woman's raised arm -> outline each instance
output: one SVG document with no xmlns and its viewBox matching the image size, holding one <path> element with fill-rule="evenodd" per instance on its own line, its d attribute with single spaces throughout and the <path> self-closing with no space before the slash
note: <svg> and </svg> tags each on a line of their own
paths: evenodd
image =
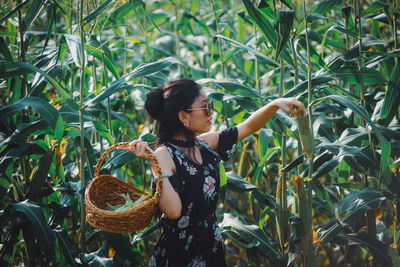
<svg viewBox="0 0 400 267">
<path fill-rule="evenodd" d="M 286 112 L 290 114 L 296 119 L 296 112 L 294 108 L 306 115 L 305 108 L 301 102 L 295 98 L 280 98 L 273 101 L 254 112 L 251 116 L 241 123 L 237 125 L 238 131 L 238 141 L 243 139 L 257 131 L 266 124 L 279 109 L 281 109 Z"/>
</svg>

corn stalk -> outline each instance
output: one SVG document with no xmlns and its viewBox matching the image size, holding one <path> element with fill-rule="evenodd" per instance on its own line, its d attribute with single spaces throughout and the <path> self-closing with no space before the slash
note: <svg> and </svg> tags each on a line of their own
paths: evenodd
<svg viewBox="0 0 400 267">
<path fill-rule="evenodd" d="M 355 11 L 357 15 L 359 39 L 359 48 L 358 63 L 360 83 L 360 95 L 361 105 L 365 108 L 365 96 L 363 80 L 362 67 L 363 67 L 362 60 L 362 34 L 361 11 L 361 5 L 360 0 L 356 0 L 356 5 L 357 9 Z M 367 230 L 369 235 L 374 238 L 376 235 L 376 227 L 375 214 L 374 210 L 369 210 L 371 211 L 367 211 L 366 218 L 367 226 Z M 374 151 L 370 129 L 368 129 L 368 136 L 372 151 Z M 368 187 L 368 175 L 363 173 L 365 187 Z M 364 120 L 360 119 L 360 124 L 365 125 Z M 373 264 L 375 267 L 376 263 L 373 259 Z M 381 178 L 382 172 L 381 174 L 381 170 L 379 175 Z"/>
<path fill-rule="evenodd" d="M 293 31 L 290 39 L 290 43 L 294 61 L 295 68 L 294 69 L 294 86 L 297 86 L 298 84 L 299 76 L 298 78 L 299 71 L 297 59 L 297 56 L 294 44 L 294 40 L 297 32 Z M 299 156 L 300 155 L 303 153 L 302 148 L 300 144 L 298 144 L 297 148 L 297 152 Z M 301 166 L 300 164 L 297 168 L 297 172 L 300 173 L 301 171 Z"/>
<path fill-rule="evenodd" d="M 255 87 L 258 92 L 260 92 L 259 79 L 259 72 L 258 63 L 258 59 L 259 58 L 255 57 Z M 257 25 L 253 24 L 254 35 L 255 41 L 255 48 L 257 51 L 257 31 L 256 26 Z"/>
<path fill-rule="evenodd" d="M 398 39 L 397 38 L 397 24 L 398 14 L 395 13 L 396 5 L 396 1 L 398 0 L 393 0 L 393 29 L 394 45 L 394 50 L 398 49 L 397 48 Z M 397 57 L 396 56 L 395 61 L 397 61 Z"/>
<path fill-rule="evenodd" d="M 221 38 L 218 38 L 218 43 L 220 59 L 221 67 L 222 76 L 225 78 L 224 60 L 223 58 L 222 49 L 222 45 Z M 221 34 L 221 32 L 219 26 L 218 19 L 215 8 L 214 1 L 215 0 L 210 0 L 210 3 L 213 10 L 213 12 L 215 19 L 216 26 L 217 32 L 217 34 Z"/>
<path fill-rule="evenodd" d="M 83 103 L 84 95 L 84 88 L 85 76 L 84 71 L 85 67 L 84 48 L 84 42 L 83 19 L 83 6 L 84 0 L 81 0 L 80 9 L 80 18 L 79 22 L 80 26 L 81 50 L 81 54 L 80 79 L 80 110 L 79 114 L 80 132 L 80 173 L 81 183 L 82 189 L 85 185 L 84 161 L 86 149 L 84 143 L 84 107 Z M 79 237 L 80 247 L 83 251 L 86 251 L 86 244 L 85 239 L 86 226 L 84 201 L 81 204 L 80 233 Z"/>
<path fill-rule="evenodd" d="M 307 188 L 308 192 L 307 197 L 305 202 L 307 207 L 305 212 L 303 214 L 299 214 L 302 221 L 303 222 L 310 222 L 307 224 L 303 224 L 304 237 L 302 240 L 301 244 L 303 256 L 303 262 L 306 267 L 313 266 L 313 259 L 312 226 L 312 220 L 311 222 L 312 214 L 312 179 L 313 167 L 314 153 L 312 153 L 311 157 L 308 157 L 309 162 L 308 175 L 308 181 Z M 308 104 L 307 108 L 308 110 L 309 128 L 311 136 L 313 136 L 312 112 L 311 105 L 311 88 L 311 71 L 312 71 L 309 45 L 308 26 L 306 9 L 305 0 L 302 0 L 303 4 L 303 9 L 305 24 L 306 47 L 307 53 L 307 71 L 308 69 L 307 76 Z"/>
<path fill-rule="evenodd" d="M 287 180 L 286 173 L 280 171 L 279 175 L 278 188 L 276 196 L 277 210 L 276 215 L 277 231 L 280 244 L 281 252 L 284 253 L 285 247 L 289 240 L 288 210 L 287 207 L 287 186 L 286 188 Z M 281 126 L 283 130 L 281 142 L 282 146 L 281 154 L 282 162 L 282 169 L 287 165 L 286 159 L 287 149 L 286 145 L 287 141 L 286 128 L 281 122 Z M 285 73 L 284 62 L 279 55 L 280 69 L 279 97 L 282 97 L 285 89 L 284 79 Z M 277 32 L 277 49 L 280 39 L 280 23 Z M 276 4 L 274 0 L 273 3 L 275 17 L 277 17 Z"/>
</svg>

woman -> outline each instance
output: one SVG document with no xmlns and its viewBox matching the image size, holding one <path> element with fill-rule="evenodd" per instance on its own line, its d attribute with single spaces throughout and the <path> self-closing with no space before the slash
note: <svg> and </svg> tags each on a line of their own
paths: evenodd
<svg viewBox="0 0 400 267">
<path fill-rule="evenodd" d="M 220 180 L 218 160 L 227 160 L 231 154 L 237 142 L 255 132 L 265 125 L 274 114 L 280 109 L 296 117 L 295 108 L 299 112 L 306 113 L 303 104 L 294 98 L 286 99 L 282 98 L 273 101 L 255 112 L 243 122 L 220 133 L 210 132 L 212 109 L 212 103 L 194 80 L 182 79 L 168 83 L 151 91 L 146 98 L 145 108 L 151 117 L 159 121 L 158 143 L 160 144 L 154 152 L 163 173 L 162 191 L 159 203 L 159 208 L 163 214 L 161 218 L 163 231 L 150 259 L 149 266 L 226 266 L 221 235 L 215 215 Z M 147 143 L 136 139 L 127 150 L 134 152 L 136 156 L 147 159 L 145 149 L 149 149 Z M 152 166 L 153 174 L 155 174 L 154 166 Z"/>
</svg>

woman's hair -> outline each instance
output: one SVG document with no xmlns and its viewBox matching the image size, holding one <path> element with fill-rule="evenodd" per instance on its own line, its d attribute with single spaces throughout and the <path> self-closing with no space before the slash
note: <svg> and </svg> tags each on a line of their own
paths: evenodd
<svg viewBox="0 0 400 267">
<path fill-rule="evenodd" d="M 201 88 L 195 81 L 188 79 L 181 79 L 179 80 L 172 81 L 152 90 L 146 95 L 145 108 L 148 113 L 151 117 L 159 122 L 158 143 L 161 144 L 171 139 L 176 134 L 182 134 L 189 140 L 194 140 L 195 136 L 193 132 L 184 127 L 178 116 L 178 113 L 183 110 L 189 109 L 194 101 L 199 96 Z"/>
</svg>

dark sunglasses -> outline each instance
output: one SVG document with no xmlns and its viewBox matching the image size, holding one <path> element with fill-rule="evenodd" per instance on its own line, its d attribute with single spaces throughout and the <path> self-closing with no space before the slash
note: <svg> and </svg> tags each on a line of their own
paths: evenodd
<svg viewBox="0 0 400 267">
<path fill-rule="evenodd" d="M 205 109 L 208 117 L 209 116 L 212 114 L 213 110 L 213 101 L 211 100 L 207 103 L 206 107 L 200 108 L 195 108 L 185 109 L 188 111 L 196 110 L 200 110 Z"/>
</svg>

